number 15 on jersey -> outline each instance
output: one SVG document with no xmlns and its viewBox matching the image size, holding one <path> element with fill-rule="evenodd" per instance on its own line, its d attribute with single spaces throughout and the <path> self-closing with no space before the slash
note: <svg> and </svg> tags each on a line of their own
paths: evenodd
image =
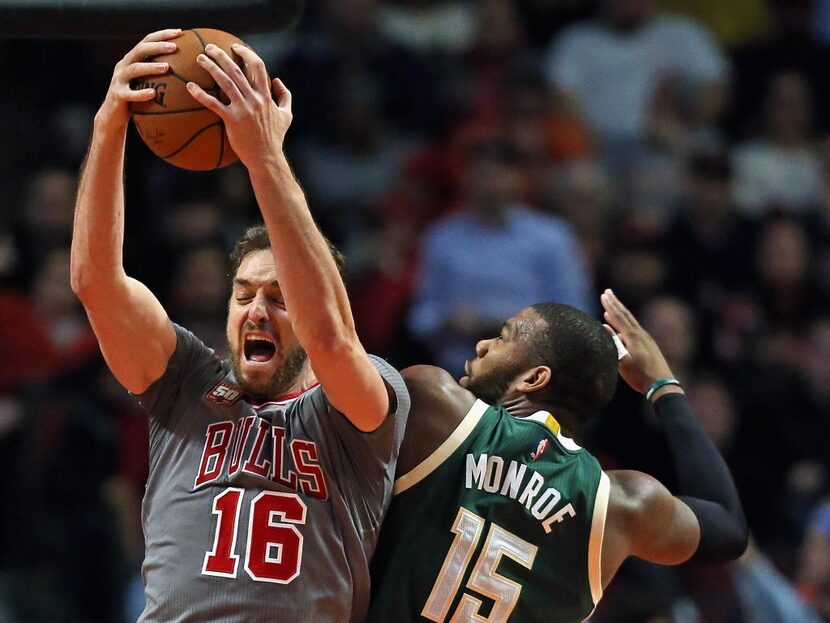
<svg viewBox="0 0 830 623">
<path fill-rule="evenodd" d="M 429 620 L 438 623 L 463 623 L 471 621 L 485 623 L 506 623 L 519 598 L 522 587 L 518 583 L 499 574 L 497 570 L 502 557 L 505 556 L 531 570 L 538 548 L 495 524 L 491 524 L 484 545 L 466 584 L 467 588 L 492 599 L 494 604 L 488 617 L 477 614 L 482 604 L 481 600 L 465 592 L 452 617 L 448 621 L 447 616 L 482 536 L 486 520 L 461 506 L 451 528 L 455 536 L 421 614 Z"/>
</svg>

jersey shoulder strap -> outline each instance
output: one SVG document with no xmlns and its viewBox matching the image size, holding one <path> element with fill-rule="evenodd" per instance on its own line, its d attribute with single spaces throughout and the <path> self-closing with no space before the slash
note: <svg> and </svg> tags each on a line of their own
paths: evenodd
<svg viewBox="0 0 830 623">
<path fill-rule="evenodd" d="M 424 460 L 407 473 L 397 478 L 394 483 L 393 494 L 396 495 L 410 488 L 425 478 L 440 466 L 468 439 L 479 423 L 484 415 L 491 407 L 486 403 L 477 399 L 471 408 L 448 438 Z"/>
</svg>

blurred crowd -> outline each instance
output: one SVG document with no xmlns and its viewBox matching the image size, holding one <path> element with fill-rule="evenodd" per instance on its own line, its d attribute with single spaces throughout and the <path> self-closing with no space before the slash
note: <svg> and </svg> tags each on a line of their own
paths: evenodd
<svg viewBox="0 0 830 623">
<path fill-rule="evenodd" d="M 362 342 L 398 366 L 436 362 L 457 374 L 479 338 L 494 336 L 499 321 L 532 302 L 562 301 L 598 315 L 598 294 L 608 286 L 639 315 L 684 383 L 700 421 L 731 464 L 753 533 L 753 546 L 739 562 L 719 567 L 663 569 L 631 561 L 590 621 L 598 623 L 758 623 L 830 621 L 830 328 L 830 114 L 830 0 L 311 0 L 296 29 L 246 38 L 293 92 L 295 120 L 285 145 L 320 227 L 347 253 L 349 292 Z M 0 40 L 0 324 L 0 590 L 0 621 L 134 621 L 142 606 L 140 507 L 147 467 L 147 420 L 135 402 L 108 374 L 82 309 L 70 290 L 68 260 L 76 185 L 96 108 L 106 92 L 112 67 L 134 41 L 73 42 Z M 125 268 L 157 293 L 171 316 L 222 353 L 229 286 L 227 256 L 233 242 L 259 215 L 244 169 L 237 165 L 212 173 L 180 172 L 153 156 L 132 132 L 127 143 Z M 609 468 L 643 469 L 672 484 L 667 450 L 653 415 L 622 383 L 612 404 L 581 440 Z"/>
</svg>

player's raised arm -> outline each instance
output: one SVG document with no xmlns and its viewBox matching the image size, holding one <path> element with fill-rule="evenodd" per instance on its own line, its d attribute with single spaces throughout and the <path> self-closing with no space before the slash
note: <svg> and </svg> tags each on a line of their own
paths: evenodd
<svg viewBox="0 0 830 623">
<path fill-rule="evenodd" d="M 92 139 L 81 177 L 76 206 L 71 253 L 71 281 L 73 290 L 83 303 L 105 358 L 115 377 L 131 392 L 140 393 L 161 376 L 176 345 L 176 336 L 171 321 L 154 295 L 142 284 L 126 275 L 122 261 L 124 221 L 123 175 L 125 139 L 130 116 L 129 105 L 130 101 L 145 101 L 155 96 L 153 89 L 131 90 L 129 81 L 139 76 L 161 74 L 168 70 L 165 63 L 144 62 L 145 58 L 175 50 L 176 44 L 171 41 L 180 31 L 170 29 L 149 34 L 116 65 L 105 100 L 95 117 Z"/>
<path fill-rule="evenodd" d="M 268 231 L 275 259 L 277 276 L 291 323 L 330 402 L 361 430 L 370 432 L 380 426 L 390 409 L 390 401 L 384 381 L 370 361 L 356 334 L 345 288 L 330 252 L 309 211 L 304 194 L 293 174 L 283 152 L 283 139 L 292 119 L 291 94 L 279 80 L 270 81 L 263 62 L 251 49 L 238 45 L 233 47 L 247 65 L 247 75 L 219 48 L 209 45 L 198 60 L 212 75 L 230 101 L 226 106 L 193 83 L 187 84 L 193 97 L 224 120 L 232 147 L 248 169 L 253 188 Z"/>
<path fill-rule="evenodd" d="M 645 394 L 653 405 L 667 438 L 678 480 L 679 496 L 675 497 L 654 478 L 638 472 L 610 472 L 612 487 L 609 503 L 606 544 L 603 548 L 603 576 L 610 577 L 625 557 L 633 555 L 661 564 L 678 564 L 692 557 L 708 560 L 736 559 L 745 549 L 748 541 L 748 529 L 735 486 L 724 460 L 701 428 L 657 344 L 612 292 L 607 289 L 601 298 L 606 322 L 618 335 L 630 353 L 619 361 L 620 376 L 635 390 Z"/>
</svg>

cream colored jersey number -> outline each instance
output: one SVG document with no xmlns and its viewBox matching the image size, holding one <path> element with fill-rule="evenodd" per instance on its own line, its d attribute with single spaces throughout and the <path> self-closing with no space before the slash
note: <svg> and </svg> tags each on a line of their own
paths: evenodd
<svg viewBox="0 0 830 623">
<path fill-rule="evenodd" d="M 482 601 L 465 593 L 449 623 L 479 622 L 484 623 L 506 623 L 520 596 L 522 586 L 496 572 L 503 555 L 531 570 L 538 548 L 497 525 L 491 524 L 484 546 L 467 583 L 467 587 L 494 600 L 494 604 L 488 617 L 477 615 Z M 451 529 L 455 536 L 432 590 L 421 614 L 427 619 L 440 623 L 444 622 L 471 559 L 482 534 L 485 522 L 483 518 L 461 507 Z"/>
</svg>

